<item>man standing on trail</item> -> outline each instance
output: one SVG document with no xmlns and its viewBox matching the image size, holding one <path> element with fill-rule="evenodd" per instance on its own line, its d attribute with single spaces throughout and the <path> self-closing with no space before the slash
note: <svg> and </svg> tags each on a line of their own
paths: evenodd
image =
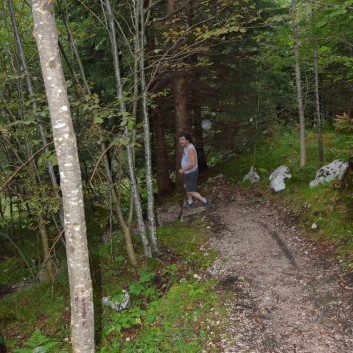
<svg viewBox="0 0 353 353">
<path fill-rule="evenodd" d="M 192 142 L 190 135 L 186 133 L 179 133 L 179 143 L 183 148 L 183 156 L 181 162 L 181 168 L 179 172 L 183 177 L 183 181 L 185 189 L 187 196 L 187 202 L 184 207 L 190 208 L 194 207 L 193 198 L 197 199 L 201 201 L 203 206 L 208 206 L 209 204 L 208 200 L 200 195 L 197 191 L 197 182 L 199 174 L 198 164 L 197 159 L 197 153 L 195 148 Z"/>
</svg>

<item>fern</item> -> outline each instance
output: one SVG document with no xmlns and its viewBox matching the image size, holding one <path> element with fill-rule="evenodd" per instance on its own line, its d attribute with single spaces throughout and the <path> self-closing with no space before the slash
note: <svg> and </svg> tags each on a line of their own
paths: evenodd
<svg viewBox="0 0 353 353">
<path fill-rule="evenodd" d="M 38 328 L 33 334 L 24 344 L 26 347 L 22 348 L 18 348 L 13 351 L 15 353 L 53 353 L 58 351 L 57 347 L 60 343 L 57 341 L 51 338 L 46 337 Z M 56 348 L 55 350 L 54 352 L 54 348 Z"/>
</svg>

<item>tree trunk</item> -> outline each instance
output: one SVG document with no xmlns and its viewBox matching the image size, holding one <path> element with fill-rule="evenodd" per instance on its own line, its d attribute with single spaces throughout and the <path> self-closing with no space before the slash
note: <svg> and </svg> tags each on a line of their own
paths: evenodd
<svg viewBox="0 0 353 353">
<path fill-rule="evenodd" d="M 203 132 L 202 125 L 202 111 L 201 106 L 198 101 L 197 92 L 194 85 L 191 82 L 190 89 L 192 93 L 192 99 L 191 108 L 193 112 L 193 121 L 195 141 L 195 146 L 197 151 L 199 171 L 203 170 L 207 168 L 206 156 L 204 148 Z M 192 67 L 192 82 L 197 82 L 199 74 L 197 70 L 198 58 L 198 54 L 194 54 L 190 56 L 190 60 Z M 194 24 L 194 7 L 193 0 L 189 0 L 187 4 L 187 9 L 188 27 L 191 28 Z"/>
<path fill-rule="evenodd" d="M 54 140 L 59 166 L 63 199 L 65 223 L 65 231 L 70 288 L 71 302 L 71 340 L 74 353 L 91 353 L 95 352 L 94 333 L 93 292 L 90 272 L 85 220 L 81 177 L 76 138 L 73 128 L 65 80 L 60 57 L 58 43 L 58 34 L 55 22 L 52 3 L 45 0 L 32 0 L 32 9 L 34 25 L 34 34 L 37 44 L 49 107 L 53 131 Z"/>
<path fill-rule="evenodd" d="M 109 187 L 112 188 L 111 192 L 116 205 L 115 210 L 116 215 L 122 228 L 126 246 L 127 251 L 130 263 L 134 266 L 137 266 L 137 260 L 135 252 L 133 246 L 131 231 L 131 226 L 132 218 L 128 217 L 128 221 L 126 222 L 122 213 L 120 199 L 121 201 L 121 179 L 123 159 L 122 152 L 122 147 L 119 147 L 119 163 L 118 186 L 118 195 L 115 194 L 112 179 L 110 182 Z M 130 202 L 130 212 L 129 217 L 133 207 L 133 203 Z M 129 196 L 132 200 L 133 195 Z"/>
<path fill-rule="evenodd" d="M 204 148 L 203 134 L 202 123 L 201 106 L 196 102 L 196 98 L 194 97 L 193 101 L 192 108 L 194 115 L 194 127 L 195 145 L 197 152 L 198 160 L 198 164 L 200 171 L 201 171 L 208 168 L 206 160 L 206 156 Z"/>
<path fill-rule="evenodd" d="M 298 33 L 299 33 L 297 21 L 296 4 L 296 0 L 292 0 L 292 9 L 293 23 L 294 45 L 295 67 L 296 80 L 297 96 L 299 119 L 300 131 L 300 167 L 303 167 L 306 163 L 306 146 L 305 125 L 304 110 L 302 94 L 301 76 L 301 72 L 299 52 L 299 46 Z"/>
<path fill-rule="evenodd" d="M 177 184 L 182 185 L 183 176 L 178 173 L 183 151 L 179 145 L 178 136 L 180 132 L 185 132 L 190 133 L 190 127 L 187 100 L 188 95 L 185 74 L 184 70 L 177 68 L 173 76 L 172 90 L 174 98 L 175 127 L 176 133 L 175 139 L 176 157 L 175 161 L 176 179 Z M 177 14 L 177 0 L 167 0 L 167 10 L 168 20 L 172 29 L 178 32 L 178 25 L 180 18 L 180 14 Z M 173 53 L 177 52 L 181 43 L 174 45 Z"/>
<path fill-rule="evenodd" d="M 29 95 L 33 98 L 35 92 L 34 91 L 31 77 L 28 69 L 27 62 L 25 56 L 21 39 L 16 21 L 12 4 L 12 0 L 7 0 L 10 15 L 12 23 L 16 41 L 16 45 L 18 49 L 20 59 L 25 75 L 26 84 Z M 61 198 L 57 191 L 58 185 L 54 169 L 49 159 L 47 163 L 48 167 L 48 171 L 50 178 L 56 197 Z M 47 146 L 47 140 L 45 134 L 44 129 L 38 116 L 36 116 L 37 125 L 39 133 L 43 146 Z M 63 228 L 64 225 L 62 209 L 60 207 L 59 214 L 60 221 Z M 32 104 L 33 110 L 36 111 L 37 107 L 36 103 L 33 99 Z M 49 147 L 45 147 L 45 152 L 49 152 Z"/>
<path fill-rule="evenodd" d="M 166 140 L 165 120 L 161 111 L 161 107 L 163 106 L 163 97 L 155 97 L 154 100 L 157 106 L 155 109 L 151 109 L 152 122 L 152 127 L 156 157 L 155 160 L 155 168 L 158 191 L 158 195 L 167 195 L 172 193 L 173 189 L 169 171 L 169 164 Z M 156 48 L 156 39 L 154 35 L 154 30 L 153 26 L 149 26 L 149 30 L 146 31 L 146 40 L 149 52 L 153 52 Z M 167 86 L 167 79 L 158 77 L 153 83 L 150 83 L 152 93 L 158 93 L 159 91 Z"/>
<path fill-rule="evenodd" d="M 139 0 L 137 3 L 137 10 L 135 15 L 137 22 L 135 26 L 138 34 L 137 38 L 139 49 L 140 79 L 140 83 L 142 94 L 143 127 L 144 135 L 145 164 L 146 174 L 147 198 L 148 198 L 147 206 L 149 225 L 150 236 L 153 252 L 158 255 L 159 252 L 156 230 L 156 224 L 154 206 L 154 198 L 153 185 L 152 168 L 151 145 L 150 128 L 150 124 L 148 110 L 148 102 L 146 81 L 145 74 L 145 59 L 144 55 L 145 45 L 145 27 L 144 4 L 144 0 Z M 140 26 L 137 26 L 139 22 Z"/>
<path fill-rule="evenodd" d="M 156 165 L 156 172 L 158 192 L 159 195 L 169 195 L 172 191 L 172 185 L 169 173 L 169 163 L 166 143 L 165 136 L 165 123 L 162 112 L 161 112 L 159 107 L 152 112 L 153 116 L 153 123 L 154 139 L 156 158 L 155 157 Z"/>
<path fill-rule="evenodd" d="M 49 279 L 53 281 L 55 276 L 54 271 L 52 260 L 50 255 L 49 246 L 48 236 L 44 218 L 43 218 L 42 214 L 38 214 L 37 216 L 39 219 L 38 223 L 38 227 L 42 242 L 43 253 L 44 257 L 44 261 Z"/>
<path fill-rule="evenodd" d="M 140 234 L 145 256 L 150 258 L 152 255 L 150 245 L 146 233 L 142 210 L 141 201 L 134 169 L 135 169 L 132 147 L 131 148 L 129 129 L 128 131 L 127 122 L 124 126 L 124 134 L 127 141 L 126 147 L 130 180 L 134 199 L 135 210 Z M 117 93 L 117 97 L 120 103 L 120 111 L 122 114 L 122 119 L 126 120 L 126 105 L 123 99 L 123 90 L 120 71 L 118 52 L 116 37 L 115 21 L 109 0 L 105 0 L 106 9 L 109 23 L 109 31 L 112 47 L 112 51 Z"/>
<path fill-rule="evenodd" d="M 321 117 L 320 106 L 319 87 L 318 66 L 318 52 L 316 47 L 315 49 L 314 69 L 315 79 L 315 87 L 316 109 L 316 122 L 318 143 L 319 153 L 319 158 L 320 166 L 324 165 L 323 164 L 324 153 L 323 150 L 323 140 L 322 136 Z"/>
<path fill-rule="evenodd" d="M 59 0 L 58 2 L 60 9 L 60 14 L 63 22 L 65 26 L 69 43 L 73 51 L 73 53 L 79 66 L 81 77 L 82 80 L 85 88 L 86 94 L 90 95 L 91 93 L 90 88 L 88 82 L 86 78 L 85 72 L 79 53 L 73 37 L 71 31 L 66 13 L 65 9 L 62 8 L 62 0 Z M 65 5 L 67 5 L 66 2 Z"/>
</svg>

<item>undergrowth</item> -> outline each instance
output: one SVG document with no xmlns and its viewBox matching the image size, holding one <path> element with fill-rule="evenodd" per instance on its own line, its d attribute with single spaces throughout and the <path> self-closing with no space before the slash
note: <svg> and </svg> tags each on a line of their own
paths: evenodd
<svg viewBox="0 0 353 353">
<path fill-rule="evenodd" d="M 92 271 L 94 291 L 96 338 L 97 352 L 102 353 L 135 352 L 196 352 L 200 352 L 212 341 L 214 345 L 214 352 L 218 352 L 219 326 L 214 324 L 214 312 L 221 317 L 223 310 L 222 305 L 214 290 L 215 283 L 203 275 L 205 269 L 212 264 L 216 256 L 207 246 L 208 238 L 206 226 L 203 220 L 196 220 L 192 224 L 176 223 L 171 226 L 158 228 L 158 233 L 161 256 L 156 259 L 147 260 L 143 257 L 141 244 L 135 239 L 139 256 L 139 268 L 134 268 L 129 265 L 124 249 L 122 235 L 118 232 L 113 233 L 113 242 L 108 244 L 100 244 L 98 235 L 90 239 Z M 66 269 L 64 265 L 53 283 L 46 282 L 34 283 L 0 301 L 0 327 L 8 352 L 47 352 L 70 352 L 70 305 L 68 281 Z M 123 290 L 128 290 L 130 297 L 130 306 L 119 312 L 102 304 L 102 297 L 108 297 L 113 302 L 119 303 L 124 297 Z M 13 260 L 9 260 L 0 268 L 11 277 Z"/>
</svg>

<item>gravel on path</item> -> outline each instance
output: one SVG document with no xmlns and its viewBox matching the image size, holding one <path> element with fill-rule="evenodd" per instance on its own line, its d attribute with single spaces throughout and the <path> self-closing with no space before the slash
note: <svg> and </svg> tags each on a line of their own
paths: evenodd
<svg viewBox="0 0 353 353">
<path fill-rule="evenodd" d="M 210 274 L 218 279 L 221 288 L 233 290 L 233 300 L 227 303 L 228 318 L 224 325 L 224 334 L 221 345 L 222 352 L 229 353 L 348 353 L 353 352 L 353 337 L 352 288 L 340 282 L 342 270 L 336 265 L 330 264 L 315 251 L 315 246 L 304 238 L 294 224 L 289 211 L 279 206 L 275 207 L 250 193 L 239 191 L 231 191 L 226 188 L 217 190 L 216 186 L 208 192 L 213 196 L 213 206 L 207 211 L 211 229 L 213 246 L 220 252 L 220 256 L 209 270 Z"/>
</svg>

